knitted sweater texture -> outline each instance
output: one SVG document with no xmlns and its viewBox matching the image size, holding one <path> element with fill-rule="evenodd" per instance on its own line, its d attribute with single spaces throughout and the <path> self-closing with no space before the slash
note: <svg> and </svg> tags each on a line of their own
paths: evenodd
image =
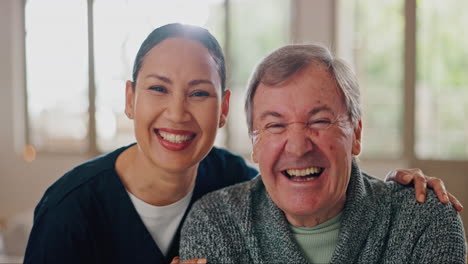
<svg viewBox="0 0 468 264">
<path fill-rule="evenodd" d="M 421 204 L 415 200 L 413 188 L 390 182 L 385 182 L 362 173 L 357 165 L 353 164 L 350 182 L 348 186 L 346 203 L 344 208 L 338 242 L 330 263 L 466 263 L 466 247 L 463 226 L 460 218 L 451 205 L 441 204 L 433 192 L 429 191 L 426 202 Z M 233 186 L 208 194 L 195 203 L 182 229 L 180 252 L 181 260 L 196 258 L 207 258 L 209 263 L 308 263 L 295 242 L 283 212 L 273 203 L 264 186 L 260 176 L 251 181 Z"/>
</svg>

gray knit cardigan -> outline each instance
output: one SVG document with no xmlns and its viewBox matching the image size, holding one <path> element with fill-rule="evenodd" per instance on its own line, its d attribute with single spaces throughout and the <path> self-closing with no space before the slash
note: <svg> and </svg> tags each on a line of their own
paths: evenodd
<svg viewBox="0 0 468 264">
<path fill-rule="evenodd" d="M 465 237 L 461 219 L 451 205 L 442 205 L 432 191 L 428 191 L 428 196 L 425 203 L 421 204 L 415 200 L 414 189 L 391 182 L 384 182 L 360 172 L 359 167 L 353 164 L 352 173 L 347 192 L 347 200 L 343 210 L 341 226 L 337 245 L 330 263 L 466 263 L 466 248 Z M 182 228 L 180 251 L 181 260 L 203 257 L 208 259 L 208 263 L 308 263 L 301 250 L 295 242 L 283 213 L 272 201 L 267 193 L 260 176 L 251 181 L 233 186 L 208 194 L 195 203 Z"/>
</svg>

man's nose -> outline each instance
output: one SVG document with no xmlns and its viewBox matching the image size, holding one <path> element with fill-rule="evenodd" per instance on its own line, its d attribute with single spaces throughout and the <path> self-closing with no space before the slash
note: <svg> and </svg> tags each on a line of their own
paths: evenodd
<svg viewBox="0 0 468 264">
<path fill-rule="evenodd" d="M 166 118 L 175 123 L 179 123 L 186 122 L 190 120 L 190 112 L 189 114 L 187 103 L 185 99 L 185 96 L 179 95 L 174 94 L 171 99 L 171 100 L 167 102 L 166 114 Z"/>
<path fill-rule="evenodd" d="M 314 145 L 310 137 L 303 126 L 297 124 L 293 126 L 289 125 L 287 132 L 287 140 L 285 148 L 286 152 L 295 156 L 300 157 L 309 152 L 313 150 Z"/>
</svg>

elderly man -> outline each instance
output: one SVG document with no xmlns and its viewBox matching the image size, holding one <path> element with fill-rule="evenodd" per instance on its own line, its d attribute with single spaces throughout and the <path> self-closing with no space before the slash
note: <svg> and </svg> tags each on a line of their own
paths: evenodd
<svg viewBox="0 0 468 264">
<path fill-rule="evenodd" d="M 465 263 L 466 257 L 465 237 L 461 221 L 455 210 L 449 205 L 440 203 L 431 191 L 428 195 L 426 203 L 421 204 L 414 200 L 413 188 L 389 182 L 383 182 L 362 172 L 355 158 L 361 151 L 361 140 L 362 130 L 360 96 L 357 80 L 351 70 L 340 60 L 333 58 L 328 50 L 318 45 L 290 45 L 277 50 L 268 56 L 258 65 L 249 84 L 245 108 L 253 146 L 253 160 L 259 164 L 261 175 L 253 180 L 209 194 L 195 204 L 182 230 L 181 249 L 181 259 L 203 257 L 214 263 Z"/>
</svg>

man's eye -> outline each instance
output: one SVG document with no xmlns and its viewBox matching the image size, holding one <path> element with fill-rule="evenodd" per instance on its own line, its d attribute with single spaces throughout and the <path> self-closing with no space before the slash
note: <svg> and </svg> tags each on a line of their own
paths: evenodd
<svg viewBox="0 0 468 264">
<path fill-rule="evenodd" d="M 167 93 L 167 89 L 165 87 L 161 86 L 153 86 L 149 88 L 151 90 L 162 93 Z"/>
<path fill-rule="evenodd" d="M 191 93 L 190 96 L 193 97 L 206 97 L 210 96 L 210 93 L 209 93 L 205 91 L 195 91 Z"/>
<path fill-rule="evenodd" d="M 320 124 L 329 124 L 332 122 L 328 119 L 321 119 L 313 121 L 313 123 Z"/>
<path fill-rule="evenodd" d="M 281 123 L 270 123 L 272 124 L 267 124 L 265 127 L 266 130 L 271 133 L 276 134 L 284 132 L 286 129 L 286 125 Z"/>
<path fill-rule="evenodd" d="M 316 119 L 318 120 L 313 120 L 308 122 L 308 127 L 312 129 L 322 129 L 326 128 L 331 125 L 331 120 L 329 119 Z"/>
<path fill-rule="evenodd" d="M 280 123 L 276 123 L 272 124 L 269 124 L 265 127 L 268 128 L 276 128 L 285 127 L 285 125 Z"/>
</svg>

